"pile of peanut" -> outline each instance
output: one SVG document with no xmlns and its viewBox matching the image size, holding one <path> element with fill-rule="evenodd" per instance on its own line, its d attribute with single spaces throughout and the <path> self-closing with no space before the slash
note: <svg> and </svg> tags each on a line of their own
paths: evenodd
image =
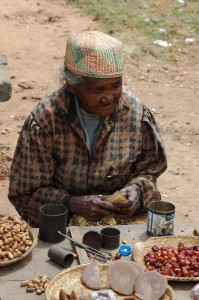
<svg viewBox="0 0 199 300">
<path fill-rule="evenodd" d="M 30 293 L 32 292 L 36 292 L 37 295 L 40 295 L 45 292 L 45 290 L 49 284 L 50 280 L 50 278 L 46 275 L 40 275 L 38 279 L 28 280 L 22 281 L 21 283 L 21 287 L 26 287 L 26 292 Z"/>
<path fill-rule="evenodd" d="M 28 251 L 32 245 L 33 241 L 33 238 L 27 223 L 24 222 L 17 218 L 10 216 L 0 216 L 0 263 L 15 259 L 21 257 L 24 253 Z"/>
</svg>

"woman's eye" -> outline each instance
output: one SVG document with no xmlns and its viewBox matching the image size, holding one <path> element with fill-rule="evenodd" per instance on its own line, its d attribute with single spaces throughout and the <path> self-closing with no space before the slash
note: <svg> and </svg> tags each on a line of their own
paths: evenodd
<svg viewBox="0 0 199 300">
<path fill-rule="evenodd" d="M 100 88 L 93 91 L 94 94 L 98 94 L 102 92 L 104 90 Z"/>
<path fill-rule="evenodd" d="M 118 85 L 114 85 L 113 88 L 113 89 L 117 89 L 121 88 L 121 84 L 116 84 Z"/>
</svg>

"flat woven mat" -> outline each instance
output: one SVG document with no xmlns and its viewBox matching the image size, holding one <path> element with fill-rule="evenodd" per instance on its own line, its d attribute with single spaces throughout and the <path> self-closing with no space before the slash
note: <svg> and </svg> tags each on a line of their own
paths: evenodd
<svg viewBox="0 0 199 300">
<path fill-rule="evenodd" d="M 59 300 L 59 292 L 62 287 L 69 294 L 74 290 L 77 296 L 79 295 L 80 296 L 85 295 L 93 291 L 86 287 L 81 283 L 81 279 L 84 269 L 87 265 L 85 264 L 81 265 L 70 268 L 60 273 L 50 281 L 49 285 L 46 290 L 45 295 L 45 299 L 48 300 Z M 108 281 L 107 274 L 108 264 L 98 264 L 100 276 L 102 284 L 102 288 L 105 289 L 110 289 L 110 287 Z M 162 300 L 175 300 L 175 296 L 172 288 L 168 285 L 165 295 L 160 299 Z M 123 299 L 128 296 L 124 296 L 118 295 L 118 300 L 123 300 Z M 135 300 L 138 299 L 135 296 Z"/>
<path fill-rule="evenodd" d="M 37 243 L 37 237 L 27 223 L 19 218 L 14 217 L 10 216 L 0 215 L 0 242 L 1 246 L 0 257 L 0 268 L 17 262 L 22 260 L 30 254 Z M 17 251 L 13 249 L 18 249 L 19 251 L 17 257 L 9 258 Z M 3 252 L 1 247 L 5 247 L 7 244 L 7 248 Z M 20 250 L 21 246 L 27 249 L 24 251 Z M 23 240 L 22 244 L 19 242 Z"/>
<path fill-rule="evenodd" d="M 147 223 L 147 213 L 143 213 L 143 214 L 136 215 L 129 219 L 122 219 L 115 215 L 105 216 L 101 221 L 97 222 L 92 221 L 88 220 L 83 217 L 79 215 L 74 215 L 71 219 L 69 225 L 70 226 L 95 226 L 114 225 L 125 225 L 142 224 Z"/>
<path fill-rule="evenodd" d="M 191 247 L 195 245 L 199 246 L 199 236 L 172 236 L 168 237 L 152 237 L 147 240 L 147 241 L 143 242 L 139 242 L 135 244 L 133 252 L 133 259 L 141 265 L 146 269 L 146 266 L 144 261 L 144 257 L 151 249 L 155 245 L 159 247 L 163 246 L 174 247 L 172 248 L 177 248 L 179 242 L 182 241 L 186 246 Z M 199 277 L 180 277 L 166 276 L 169 281 L 199 281 Z"/>
</svg>

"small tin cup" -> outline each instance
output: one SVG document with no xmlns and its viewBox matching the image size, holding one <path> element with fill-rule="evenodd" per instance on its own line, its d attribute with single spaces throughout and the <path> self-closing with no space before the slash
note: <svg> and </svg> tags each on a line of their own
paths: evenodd
<svg viewBox="0 0 199 300">
<path fill-rule="evenodd" d="M 71 266 L 74 260 L 74 258 L 73 254 L 64 249 L 64 248 L 54 245 L 55 246 L 51 246 L 48 251 L 48 257 L 53 260 L 53 261 L 66 268 Z"/>
<path fill-rule="evenodd" d="M 102 237 L 100 233 L 96 231 L 92 230 L 87 232 L 86 232 L 83 237 L 82 240 L 83 243 L 97 250 L 99 250 L 101 248 L 102 242 Z"/>
<path fill-rule="evenodd" d="M 174 225 L 175 207 L 172 203 L 164 201 L 152 201 L 148 206 L 148 216 L 147 231 L 147 235 L 150 236 L 170 236 L 174 234 Z"/>
<path fill-rule="evenodd" d="M 39 220 L 39 239 L 45 242 L 54 243 L 60 242 L 66 238 L 64 237 L 57 232 L 60 231 L 64 234 L 66 234 L 67 218 L 67 209 L 65 206 L 58 204 L 46 204 L 40 207 Z"/>
<path fill-rule="evenodd" d="M 113 250 L 118 248 L 120 244 L 120 231 L 118 229 L 111 227 L 106 227 L 102 229 L 100 233 L 101 233 L 102 239 L 102 248 L 109 250 Z"/>
</svg>

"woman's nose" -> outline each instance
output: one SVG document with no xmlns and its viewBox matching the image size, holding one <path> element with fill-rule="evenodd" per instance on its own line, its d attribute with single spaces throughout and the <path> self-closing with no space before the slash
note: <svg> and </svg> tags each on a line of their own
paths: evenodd
<svg viewBox="0 0 199 300">
<path fill-rule="evenodd" d="M 114 95 L 111 93 L 107 93 L 107 94 L 103 96 L 102 101 L 104 104 L 112 102 L 114 99 Z"/>
</svg>

